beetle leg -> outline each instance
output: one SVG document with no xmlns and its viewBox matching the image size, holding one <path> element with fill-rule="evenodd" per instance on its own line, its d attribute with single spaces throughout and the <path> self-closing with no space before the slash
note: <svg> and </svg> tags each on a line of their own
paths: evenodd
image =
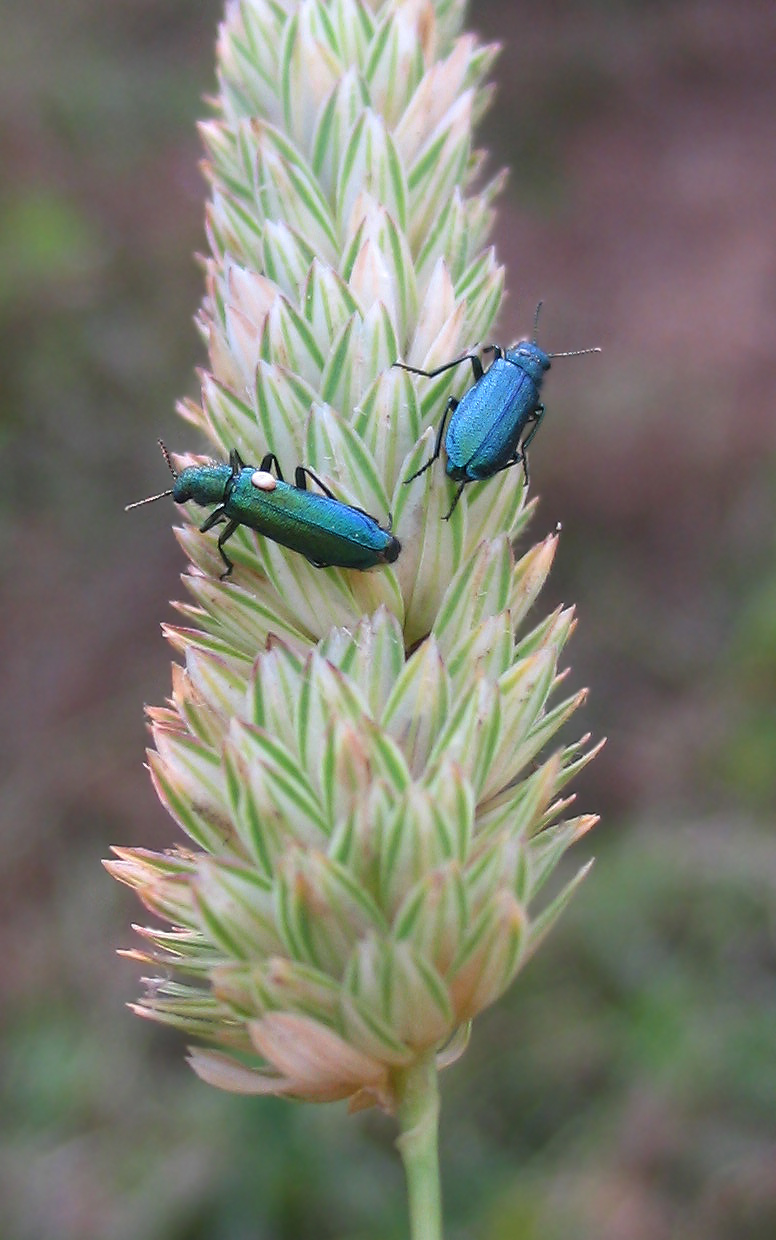
<svg viewBox="0 0 776 1240">
<path fill-rule="evenodd" d="M 441 447 L 443 435 L 446 423 L 450 413 L 454 413 L 457 409 L 460 403 L 457 398 L 451 396 L 448 400 L 438 431 L 434 449 L 434 458 L 438 458 L 441 452 Z"/>
<path fill-rule="evenodd" d="M 229 457 L 229 463 L 234 477 L 237 477 L 241 469 L 244 468 L 244 463 L 237 449 L 231 449 Z"/>
<path fill-rule="evenodd" d="M 470 360 L 476 383 L 484 374 L 481 360 L 477 354 L 466 354 L 459 358 L 429 371 L 414 367 L 398 361 L 393 364 L 394 366 L 424 377 L 432 378 L 466 361 Z"/>
<path fill-rule="evenodd" d="M 522 463 L 525 479 L 526 488 L 529 484 L 528 465 L 528 461 L 527 456 L 522 448 L 521 448 L 505 463 L 484 478 L 476 479 L 476 481 L 485 481 L 487 478 L 494 477 L 499 473 L 507 470 L 518 464 Z"/>
<path fill-rule="evenodd" d="M 223 506 L 218 506 L 206 519 L 200 527 L 200 532 L 207 532 L 217 524 L 225 521 L 226 527 L 219 536 L 217 543 L 219 553 L 226 566 L 226 571 L 219 577 L 223 580 L 232 573 L 233 564 L 226 555 L 223 549 L 223 544 L 235 531 L 240 523 L 230 519 L 226 516 Z"/>
<path fill-rule="evenodd" d="M 433 465 L 434 461 L 438 458 L 439 453 L 434 452 L 430 458 L 411 476 L 404 480 L 404 485 L 407 485 L 420 476 Z"/>
<path fill-rule="evenodd" d="M 538 430 L 545 412 L 545 408 L 544 404 L 539 404 L 534 413 L 532 428 L 523 441 L 515 458 L 515 463 L 522 461 L 526 489 L 529 485 L 529 471 L 527 454 L 526 449 L 536 434 Z"/>
<path fill-rule="evenodd" d="M 284 481 L 280 465 L 277 456 L 273 453 L 269 451 L 262 459 L 259 469 L 263 472 L 271 472 L 271 467 L 274 463 L 277 478 L 281 481 Z"/>
<path fill-rule="evenodd" d="M 441 446 L 446 422 L 450 412 L 454 412 L 457 409 L 459 402 L 456 398 L 451 396 L 448 401 L 439 426 L 432 455 L 415 473 L 403 481 L 405 486 L 427 470 L 439 457 L 441 453 Z"/>
<path fill-rule="evenodd" d="M 222 521 L 227 520 L 223 505 L 219 505 L 208 516 L 199 528 L 201 532 L 207 532 L 215 525 Z"/>
<path fill-rule="evenodd" d="M 234 520 L 227 520 L 226 526 L 220 535 L 217 541 L 217 547 L 222 559 L 226 566 L 225 571 L 221 574 L 219 579 L 223 581 L 231 574 L 234 566 L 232 561 L 228 557 L 223 549 L 223 545 L 232 535 L 238 527 L 240 523 Z"/>
<path fill-rule="evenodd" d="M 300 489 L 307 490 L 306 476 L 309 476 L 318 486 L 325 496 L 335 501 L 338 499 L 333 493 L 317 476 L 313 471 L 306 467 L 299 465 L 295 471 L 295 485 Z"/>
<path fill-rule="evenodd" d="M 534 437 L 538 430 L 545 413 L 545 407 L 542 403 L 537 406 L 532 419 L 533 424 L 530 431 L 521 444 L 521 449 L 524 454 L 525 449 Z"/>
<path fill-rule="evenodd" d="M 307 490 L 305 474 L 313 479 L 325 496 L 367 517 L 371 520 L 378 521 L 374 516 L 358 506 L 347 504 L 337 498 L 334 494 L 313 471 L 306 467 L 297 466 L 295 473 L 295 483 L 298 488 Z M 309 560 L 317 567 L 327 567 L 327 564 Z"/>
<path fill-rule="evenodd" d="M 522 462 L 526 488 L 529 484 L 528 460 L 525 448 L 535 432 L 535 426 L 531 433 L 520 447 L 509 460 L 484 477 L 476 479 L 468 479 L 465 481 L 484 481 L 491 477 L 495 477 L 499 473 L 503 472 Z"/>
<path fill-rule="evenodd" d="M 464 488 L 469 480 L 464 480 L 460 485 L 455 495 L 451 505 L 447 513 L 443 519 L 445 520 L 449 520 L 458 503 Z"/>
</svg>

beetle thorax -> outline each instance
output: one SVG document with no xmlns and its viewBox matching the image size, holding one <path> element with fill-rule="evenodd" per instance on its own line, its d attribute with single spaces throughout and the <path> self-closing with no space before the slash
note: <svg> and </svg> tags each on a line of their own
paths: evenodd
<svg viewBox="0 0 776 1240">
<path fill-rule="evenodd" d="M 215 464 L 191 466 L 186 468 L 176 477 L 173 489 L 173 498 L 178 504 L 192 500 L 199 505 L 204 506 L 221 503 L 225 501 L 227 485 L 233 474 L 229 464 Z"/>
<path fill-rule="evenodd" d="M 541 384 L 545 373 L 551 367 L 551 359 L 534 341 L 521 341 L 505 352 L 504 357 L 507 362 L 517 366 L 528 374 L 538 388 Z"/>
</svg>

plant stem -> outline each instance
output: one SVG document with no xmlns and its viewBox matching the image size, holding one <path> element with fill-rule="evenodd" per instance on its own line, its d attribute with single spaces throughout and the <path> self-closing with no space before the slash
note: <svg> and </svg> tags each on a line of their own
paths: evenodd
<svg viewBox="0 0 776 1240">
<path fill-rule="evenodd" d="M 439 1111 L 439 1100 L 435 1055 L 432 1051 L 395 1076 L 395 1084 L 399 1101 L 398 1116 L 400 1134 L 396 1142 L 404 1165 L 407 1181 L 411 1240 L 442 1240 L 442 1210 L 437 1142 Z"/>
</svg>

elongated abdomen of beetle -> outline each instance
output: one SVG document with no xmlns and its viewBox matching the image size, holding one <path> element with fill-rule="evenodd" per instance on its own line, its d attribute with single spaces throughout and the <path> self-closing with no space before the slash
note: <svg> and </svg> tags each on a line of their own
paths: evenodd
<svg viewBox="0 0 776 1240">
<path fill-rule="evenodd" d="M 395 560 L 400 552 L 400 542 L 370 515 L 334 499 L 278 480 L 270 491 L 253 484 L 254 468 L 244 468 L 235 479 L 224 507 L 226 517 L 250 527 L 284 546 L 301 554 L 316 565 L 364 569 Z"/>
<path fill-rule="evenodd" d="M 501 358 L 497 358 L 479 381 L 465 394 L 450 420 L 445 441 L 447 456 L 446 472 L 452 479 L 474 481 L 490 477 L 513 458 L 526 425 L 535 411 L 539 398 L 539 388 L 527 371 Z"/>
</svg>

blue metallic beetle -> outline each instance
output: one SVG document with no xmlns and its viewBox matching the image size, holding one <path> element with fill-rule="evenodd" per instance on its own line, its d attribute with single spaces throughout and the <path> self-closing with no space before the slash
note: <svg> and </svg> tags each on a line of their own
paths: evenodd
<svg viewBox="0 0 776 1240">
<path fill-rule="evenodd" d="M 483 480 L 518 463 L 522 463 L 526 487 L 529 480 L 527 448 L 539 429 L 545 410 L 540 400 L 540 389 L 552 359 L 601 351 L 598 347 L 563 353 L 547 354 L 535 343 L 541 301 L 536 310 L 533 340 L 520 342 L 506 350 L 498 345 L 489 345 L 482 352 L 494 354 L 493 363 L 484 371 L 479 355 L 470 353 L 427 372 L 398 361 L 394 365 L 412 373 L 432 378 L 466 361 L 471 363 L 475 381 L 460 400 L 450 396 L 440 423 L 432 457 L 405 482 L 409 483 L 429 468 L 440 455 L 446 421 L 451 413 L 445 442 L 447 476 L 461 484 L 444 519 L 450 519 L 466 484 Z"/>
<path fill-rule="evenodd" d="M 224 551 L 224 545 L 240 525 L 245 525 L 303 556 L 316 567 L 335 566 L 363 570 L 395 561 L 401 549 L 400 542 L 365 511 L 339 501 L 312 471 L 300 465 L 295 470 L 295 486 L 285 482 L 275 453 L 267 453 L 258 468 L 245 464 L 236 450 L 232 450 L 228 463 L 214 462 L 186 467 L 179 474 L 174 468 L 168 450 L 160 439 L 160 446 L 175 480 L 173 488 L 126 506 L 128 510 L 170 495 L 178 504 L 192 501 L 201 506 L 217 504 L 199 529 L 203 533 L 220 523 L 226 524 L 217 541 L 218 550 L 226 567 L 221 580 L 231 575 L 233 564 Z M 307 491 L 307 476 L 317 483 L 323 494 Z"/>
</svg>

